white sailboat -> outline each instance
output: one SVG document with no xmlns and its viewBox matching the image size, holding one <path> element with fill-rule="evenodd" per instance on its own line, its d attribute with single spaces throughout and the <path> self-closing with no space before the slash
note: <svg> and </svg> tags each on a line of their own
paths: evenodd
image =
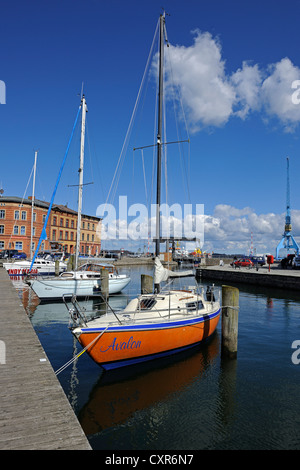
<svg viewBox="0 0 300 470">
<path fill-rule="evenodd" d="M 63 261 L 64 257 L 63 252 L 58 254 L 48 254 L 41 257 L 36 258 L 31 268 L 32 261 L 28 260 L 18 260 L 11 262 L 3 263 L 3 265 L 8 272 L 9 276 L 24 276 L 30 273 L 33 275 L 54 276 L 56 271 L 55 263 L 55 259 L 59 261 L 59 272 L 62 273 L 67 269 L 67 264 Z"/>
<path fill-rule="evenodd" d="M 160 34 L 159 89 L 159 102 L 157 144 L 157 206 L 156 223 L 157 231 L 154 288 L 154 293 L 141 295 L 130 302 L 126 308 L 118 312 L 111 307 L 107 313 L 96 318 L 88 319 L 77 303 L 75 297 L 71 299 L 72 307 L 65 301 L 73 322 L 72 332 L 84 349 L 96 363 L 105 369 L 112 369 L 158 358 L 184 350 L 204 341 L 214 333 L 220 317 L 220 306 L 212 294 L 209 299 L 195 289 L 182 290 L 178 289 L 166 290 L 160 289 L 160 283 L 175 274 L 163 267 L 159 261 L 160 238 L 160 224 L 159 220 L 160 200 L 160 180 L 162 121 L 163 66 L 165 15 L 161 15 L 159 21 Z"/>
<path fill-rule="evenodd" d="M 30 260 L 16 260 L 9 262 L 3 263 L 4 268 L 5 268 L 10 276 L 22 276 L 27 275 L 30 271 L 32 275 L 54 275 L 56 271 L 55 260 L 59 260 L 59 273 L 63 272 L 67 269 L 67 265 L 64 261 L 64 253 L 48 254 L 44 254 L 35 259 L 33 264 L 31 268 L 33 253 L 33 249 L 32 251 L 33 241 L 33 217 L 35 194 L 35 180 L 37 161 L 37 156 L 38 152 L 35 151 L 34 169 L 33 178 L 32 201 L 31 208 L 31 228 L 30 251 Z"/>
<path fill-rule="evenodd" d="M 60 276 L 53 278 L 26 279 L 26 281 L 41 300 L 62 300 L 62 296 L 66 294 L 72 294 L 78 297 L 97 296 L 101 296 L 101 273 L 103 269 L 109 269 L 109 294 L 119 293 L 128 285 L 131 279 L 126 275 L 120 275 L 114 270 L 102 263 L 93 262 L 93 264 L 83 266 L 78 268 L 79 249 L 81 228 L 82 195 L 83 181 L 84 151 L 85 129 L 85 123 L 87 108 L 84 94 L 81 101 L 82 120 L 81 127 L 80 159 L 79 178 L 78 201 L 78 212 L 77 233 L 75 257 L 75 270 L 67 271 L 63 272 Z"/>
</svg>

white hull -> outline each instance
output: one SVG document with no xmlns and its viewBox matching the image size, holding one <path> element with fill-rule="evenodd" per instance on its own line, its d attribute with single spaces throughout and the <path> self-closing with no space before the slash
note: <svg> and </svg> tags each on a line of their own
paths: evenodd
<svg viewBox="0 0 300 470">
<path fill-rule="evenodd" d="M 48 300 L 62 299 L 62 295 L 73 294 L 79 297 L 86 297 L 90 296 L 101 295 L 101 279 L 97 278 L 87 279 L 78 279 L 56 278 L 54 279 L 37 279 L 28 281 L 31 287 L 39 298 L 42 300 Z M 115 294 L 120 292 L 130 283 L 130 278 L 126 276 L 118 275 L 109 278 L 109 294 Z"/>
<path fill-rule="evenodd" d="M 9 276 L 22 276 L 28 274 L 31 266 L 31 261 L 22 260 L 24 261 L 18 261 L 3 263 L 3 265 L 8 272 Z M 41 259 L 37 259 L 34 263 L 31 272 L 32 275 L 55 275 L 55 262 L 49 260 Z M 60 261 L 59 265 L 59 269 L 60 273 L 65 271 L 67 268 L 67 264 Z"/>
</svg>

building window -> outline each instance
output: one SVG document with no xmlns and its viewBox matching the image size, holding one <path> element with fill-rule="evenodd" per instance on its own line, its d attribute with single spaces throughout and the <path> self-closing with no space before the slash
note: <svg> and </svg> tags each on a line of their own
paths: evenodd
<svg viewBox="0 0 300 470">
<path fill-rule="evenodd" d="M 46 214 L 43 214 L 43 217 L 42 220 L 44 224 L 46 219 Z"/>
<path fill-rule="evenodd" d="M 66 230 L 65 235 L 65 240 L 68 240 L 68 233 Z"/>
<path fill-rule="evenodd" d="M 60 222 L 60 226 L 63 227 L 63 219 L 61 217 Z"/>
<path fill-rule="evenodd" d="M 89 234 L 87 234 L 87 241 L 89 241 Z"/>
<path fill-rule="evenodd" d="M 4 241 L 0 241 L 0 249 L 4 249 Z"/>
<path fill-rule="evenodd" d="M 23 242 L 18 241 L 16 242 L 15 243 L 15 249 L 19 250 L 23 250 Z"/>
<path fill-rule="evenodd" d="M 4 234 L 4 225 L 0 225 L 0 234 Z"/>
<path fill-rule="evenodd" d="M 18 235 L 19 233 L 19 226 L 16 226 L 16 224 L 13 228 L 13 233 L 14 235 Z"/>
<path fill-rule="evenodd" d="M 74 228 L 74 220 L 71 220 L 71 228 Z"/>
<path fill-rule="evenodd" d="M 22 211 L 21 214 L 21 218 L 22 220 L 26 220 L 27 219 L 27 215 L 26 211 Z"/>
<path fill-rule="evenodd" d="M 92 242 L 94 242 L 94 234 L 92 234 Z"/>
<path fill-rule="evenodd" d="M 59 234 L 59 240 L 62 240 L 63 238 L 63 231 L 60 231 Z"/>
<path fill-rule="evenodd" d="M 82 241 L 84 241 L 84 233 L 82 233 Z"/>
<path fill-rule="evenodd" d="M 69 226 L 69 219 L 66 219 L 66 228 L 70 227 Z"/>
<path fill-rule="evenodd" d="M 88 230 L 90 230 L 90 223 L 88 223 L 87 226 Z"/>
<path fill-rule="evenodd" d="M 20 217 L 19 210 L 16 210 L 14 213 L 14 218 L 15 220 L 19 220 L 19 215 Z"/>
<path fill-rule="evenodd" d="M 35 236 L 36 234 L 36 229 L 34 226 L 32 230 L 32 235 Z"/>
<path fill-rule="evenodd" d="M 0 212 L 0 219 L 5 219 L 5 210 L 1 209 Z"/>
<path fill-rule="evenodd" d="M 93 232 L 95 228 L 94 225 L 95 224 L 92 224 L 92 228 Z"/>
<path fill-rule="evenodd" d="M 56 226 L 57 224 L 57 217 L 55 216 L 53 216 L 53 225 Z"/>
<path fill-rule="evenodd" d="M 82 227 L 84 230 L 85 226 L 85 222 L 82 222 Z"/>
<path fill-rule="evenodd" d="M 33 222 L 36 222 L 36 214 L 34 211 L 33 216 Z"/>
<path fill-rule="evenodd" d="M 74 238 L 74 232 L 71 232 L 70 237 L 71 240 L 75 239 Z"/>
<path fill-rule="evenodd" d="M 53 230 L 52 235 L 52 240 L 55 241 L 56 239 L 56 230 Z"/>
<path fill-rule="evenodd" d="M 20 233 L 20 235 L 26 235 L 26 227 L 25 226 L 21 226 Z"/>
</svg>

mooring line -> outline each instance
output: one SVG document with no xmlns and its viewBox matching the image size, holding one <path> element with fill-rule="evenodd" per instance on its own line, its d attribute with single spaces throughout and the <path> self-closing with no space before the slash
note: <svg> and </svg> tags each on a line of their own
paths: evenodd
<svg viewBox="0 0 300 470">
<path fill-rule="evenodd" d="M 70 365 L 78 359 L 90 346 L 94 343 L 104 334 L 108 327 L 108 325 L 100 334 L 79 353 L 74 357 L 58 369 L 55 373 L 55 375 L 57 375 L 67 368 Z"/>
</svg>

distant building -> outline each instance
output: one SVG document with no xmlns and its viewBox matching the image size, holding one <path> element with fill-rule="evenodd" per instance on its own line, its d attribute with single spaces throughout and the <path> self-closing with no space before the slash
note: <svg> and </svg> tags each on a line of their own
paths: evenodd
<svg viewBox="0 0 300 470">
<path fill-rule="evenodd" d="M 0 250 L 7 249 L 16 249 L 30 256 L 31 227 L 32 224 L 32 249 L 34 253 L 37 246 L 49 207 L 49 203 L 35 199 L 32 218 L 32 202 L 31 198 L 22 200 L 20 197 L 2 197 L 0 199 Z M 40 251 L 51 250 L 57 249 L 69 253 L 74 253 L 76 248 L 77 226 L 77 222 L 78 216 L 77 212 L 64 205 L 53 205 L 46 229 L 47 237 L 41 244 Z M 101 224 L 102 220 L 98 217 L 81 214 L 81 230 L 80 253 L 92 256 L 99 255 L 101 248 Z"/>
</svg>

